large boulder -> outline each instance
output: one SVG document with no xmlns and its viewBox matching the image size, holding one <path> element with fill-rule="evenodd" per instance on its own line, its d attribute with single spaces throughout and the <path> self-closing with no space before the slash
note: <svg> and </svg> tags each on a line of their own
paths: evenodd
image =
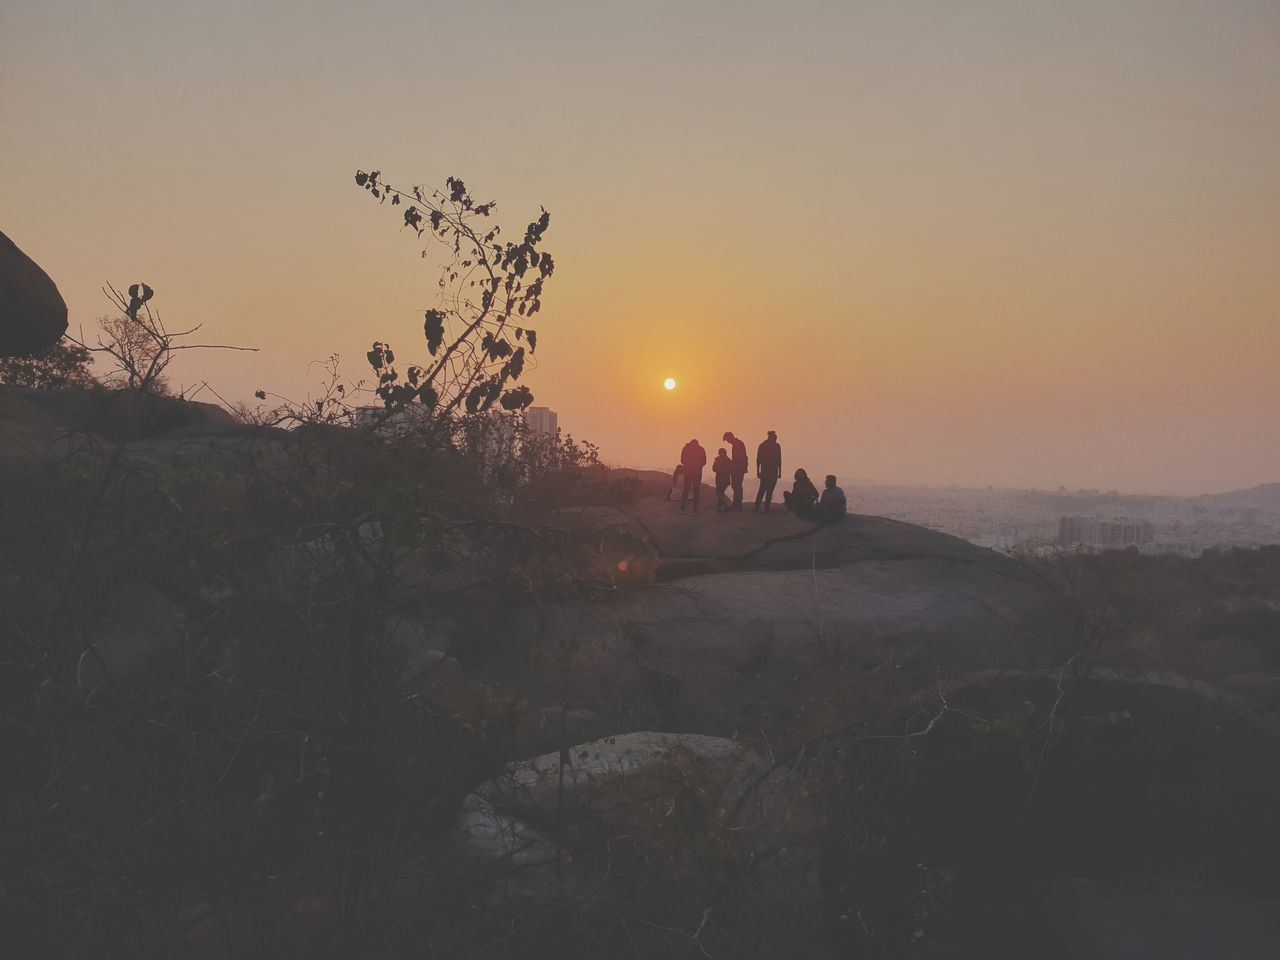
<svg viewBox="0 0 1280 960">
<path fill-rule="evenodd" d="M 539 916 L 566 906 L 576 915 L 584 898 L 610 905 L 643 928 L 668 930 L 675 939 L 665 956 L 682 956 L 685 949 L 702 944 L 711 955 L 734 955 L 724 930 L 805 956 L 820 932 L 817 833 L 822 824 L 804 784 L 736 741 L 699 735 L 638 732 L 582 744 L 510 765 L 502 776 L 477 788 L 464 802 L 458 823 L 459 864 L 470 877 L 488 877 L 506 903 Z M 761 955 L 781 955 L 764 946 Z"/>
<path fill-rule="evenodd" d="M 950 535 L 882 517 L 850 514 L 840 522 L 822 524 L 798 518 L 778 505 L 769 513 L 751 511 L 714 513 L 714 502 L 697 516 L 679 511 L 678 505 L 657 497 L 644 497 L 624 508 L 595 507 L 561 513 L 579 513 L 598 525 L 632 529 L 654 548 L 660 558 L 656 574 L 658 580 L 675 580 L 694 575 L 752 570 L 812 570 L 870 561 L 935 559 L 986 568 L 1012 578 L 1026 578 L 1025 570 L 1009 558 Z"/>
<path fill-rule="evenodd" d="M 652 653 L 642 646 L 643 657 L 696 655 L 703 659 L 734 647 L 751 661 L 763 658 L 771 665 L 791 664 L 816 649 L 838 649 L 865 661 L 913 658 L 969 668 L 1025 666 L 1042 654 L 1037 633 L 1049 599 L 1033 584 L 1005 574 L 1001 567 L 924 555 L 916 558 L 876 559 L 817 570 L 749 571 L 686 577 L 674 586 L 634 593 L 617 604 L 618 620 L 630 625 L 634 638 L 663 637 Z"/>
<path fill-rule="evenodd" d="M 38 353 L 54 345 L 66 332 L 68 320 L 68 310 L 65 302 L 52 279 L 5 234 L 0 231 L 0 356 L 23 356 Z"/>
</svg>

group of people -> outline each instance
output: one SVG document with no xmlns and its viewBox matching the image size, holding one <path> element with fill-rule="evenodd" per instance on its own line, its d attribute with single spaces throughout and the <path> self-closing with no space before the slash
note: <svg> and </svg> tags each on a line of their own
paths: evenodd
<svg viewBox="0 0 1280 960">
<path fill-rule="evenodd" d="M 792 489 L 782 494 L 785 507 L 798 517 L 822 521 L 839 520 L 847 511 L 847 500 L 834 475 L 826 475 L 824 489 L 820 494 L 804 469 L 796 469 Z M 743 507 L 743 481 L 749 468 L 746 444 L 731 432 L 725 432 L 722 438 L 730 447 L 720 448 L 712 466 L 717 501 L 716 512 L 742 511 Z M 707 462 L 707 452 L 694 437 L 682 448 L 679 465 L 674 470 L 667 500 L 673 500 L 678 492 L 681 513 L 685 512 L 687 502 L 692 498 L 693 514 L 698 512 L 703 472 Z M 759 486 L 753 511 L 770 512 L 774 491 L 782 469 L 782 453 L 775 431 L 770 430 L 757 449 L 755 464 Z"/>
</svg>

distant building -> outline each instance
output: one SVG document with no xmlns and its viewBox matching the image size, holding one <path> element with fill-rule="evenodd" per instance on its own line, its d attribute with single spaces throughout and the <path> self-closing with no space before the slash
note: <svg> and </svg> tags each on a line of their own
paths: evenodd
<svg viewBox="0 0 1280 960">
<path fill-rule="evenodd" d="M 506 413 L 490 411 L 485 423 L 486 453 L 491 458 L 502 460 L 510 457 L 515 449 L 517 429 L 514 417 Z"/>
<path fill-rule="evenodd" d="M 524 411 L 525 423 L 534 434 L 553 436 L 558 432 L 558 416 L 556 412 L 547 407 L 531 406 Z"/>
<path fill-rule="evenodd" d="M 384 404 L 369 405 L 357 407 L 352 411 L 352 424 L 357 427 L 366 427 L 377 424 L 377 429 L 381 434 L 393 436 L 403 436 L 429 423 L 433 415 L 433 409 L 414 402 L 389 413 Z"/>
<path fill-rule="evenodd" d="M 1153 543 L 1155 538 L 1154 526 L 1147 521 L 1137 521 L 1125 519 L 1106 520 L 1078 517 L 1061 517 L 1059 521 L 1058 544 L 1065 546 L 1085 545 L 1105 549 L 1120 549 L 1130 546 L 1143 546 Z"/>
</svg>

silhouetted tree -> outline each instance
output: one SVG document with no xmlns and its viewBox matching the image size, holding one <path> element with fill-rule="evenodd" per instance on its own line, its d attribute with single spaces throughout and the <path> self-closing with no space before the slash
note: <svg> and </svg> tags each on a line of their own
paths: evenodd
<svg viewBox="0 0 1280 960">
<path fill-rule="evenodd" d="M 89 368 L 94 362 L 88 349 L 64 338 L 43 352 L 27 357 L 0 357 L 0 383 L 39 389 L 55 389 L 69 387 L 87 387 L 93 384 L 94 380 Z"/>
<path fill-rule="evenodd" d="M 538 249 L 550 220 L 544 208 L 537 220 L 529 223 L 520 241 L 513 243 L 499 240 L 500 226 L 487 224 L 495 203 L 476 203 L 461 179 L 449 177 L 443 192 L 415 186 L 404 192 L 385 183 L 377 170 L 356 173 L 355 181 L 381 203 L 403 207 L 403 226 L 428 239 L 439 241 L 449 253 L 439 281 L 440 305 L 424 312 L 424 333 L 430 360 L 423 365 L 409 365 L 402 376 L 395 366 L 395 354 L 386 342 L 375 342 L 366 356 L 378 377 L 377 393 L 389 410 L 419 401 L 441 418 L 461 411 L 470 414 L 488 411 L 495 403 L 507 410 L 523 410 L 534 400 L 528 386 L 516 385 L 537 348 L 538 333 L 526 325 L 539 312 L 544 285 L 555 269 L 551 255 Z"/>
<path fill-rule="evenodd" d="M 90 352 L 107 354 L 113 362 L 115 368 L 105 377 L 109 383 L 148 394 L 163 394 L 169 391 L 164 373 L 177 351 L 195 349 L 226 349 L 256 352 L 256 348 L 211 344 L 190 344 L 179 341 L 201 329 L 202 323 L 182 331 L 168 331 L 158 312 L 153 310 L 150 304 L 155 291 L 145 283 L 135 283 L 128 288 L 127 296 L 109 284 L 103 289 L 108 297 L 120 310 L 119 314 L 99 318 L 100 330 L 95 348 L 70 338 L 75 345 Z"/>
</svg>

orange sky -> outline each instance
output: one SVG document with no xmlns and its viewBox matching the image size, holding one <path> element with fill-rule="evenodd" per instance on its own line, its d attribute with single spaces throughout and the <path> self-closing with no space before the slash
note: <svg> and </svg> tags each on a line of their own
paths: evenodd
<svg viewBox="0 0 1280 960">
<path fill-rule="evenodd" d="M 726 428 L 754 442 L 776 428 L 789 464 L 856 480 L 1197 492 L 1280 480 L 1280 6 L 1273 3 L 611 3 L 221 3 L 10 0 L 0 7 L 0 227 L 54 276 L 78 325 L 104 311 L 100 283 L 150 282 L 170 324 L 204 323 L 209 338 L 262 347 L 260 354 L 208 354 L 174 364 L 178 381 L 208 380 L 226 397 L 246 400 L 258 386 L 300 397 L 309 385 L 308 362 L 338 351 L 352 380 L 372 339 L 389 339 L 404 359 L 421 349 L 421 310 L 433 304 L 436 274 L 390 209 L 378 209 L 351 180 L 356 167 L 379 167 L 391 183 L 437 183 L 459 174 L 511 230 L 547 206 L 553 217 L 546 243 L 559 264 L 544 301 L 539 365 L 528 382 L 573 434 L 596 441 L 613 462 L 668 467 L 692 434 L 714 449 Z"/>
</svg>

